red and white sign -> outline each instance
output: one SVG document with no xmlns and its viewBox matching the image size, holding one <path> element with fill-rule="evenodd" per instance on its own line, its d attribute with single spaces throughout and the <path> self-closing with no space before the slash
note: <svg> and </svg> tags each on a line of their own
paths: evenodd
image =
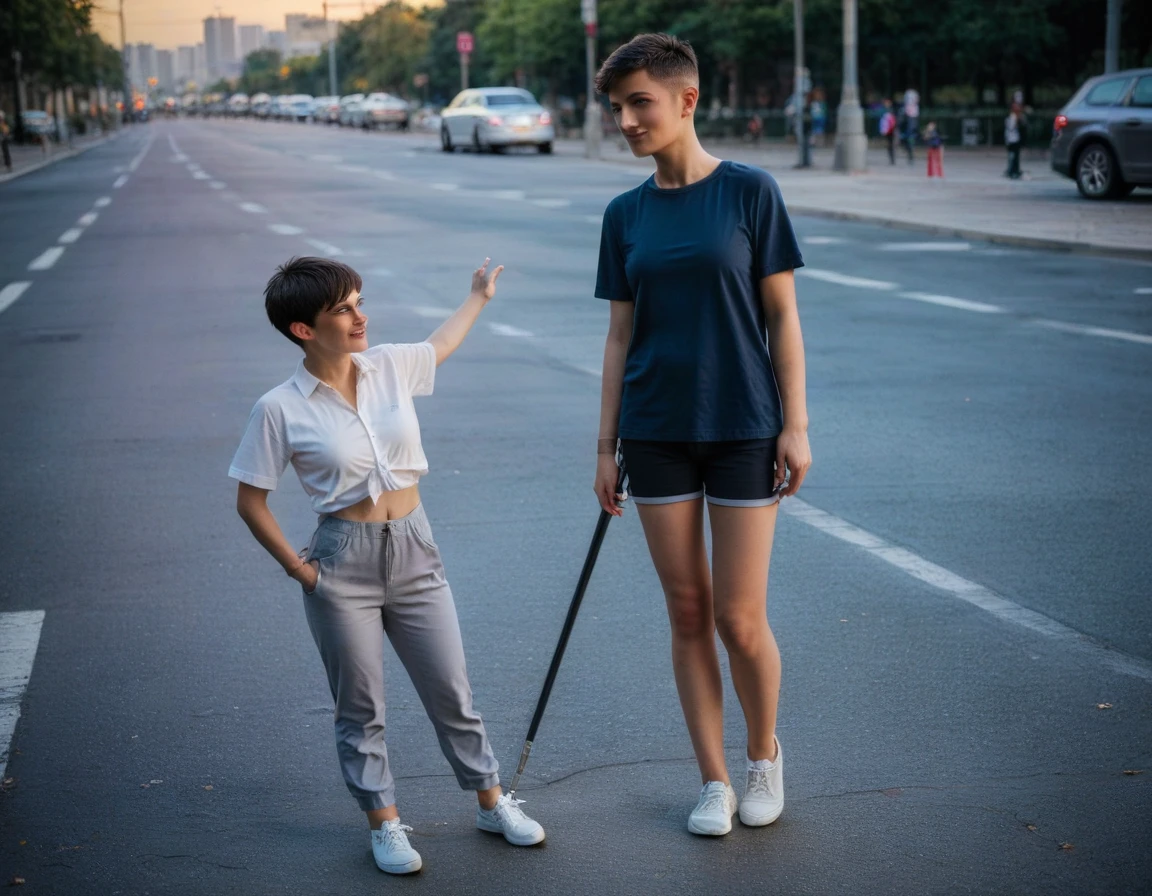
<svg viewBox="0 0 1152 896">
<path fill-rule="evenodd" d="M 458 53 L 463 54 L 471 54 L 474 49 L 474 40 L 472 32 L 457 32 L 456 43 Z"/>
</svg>

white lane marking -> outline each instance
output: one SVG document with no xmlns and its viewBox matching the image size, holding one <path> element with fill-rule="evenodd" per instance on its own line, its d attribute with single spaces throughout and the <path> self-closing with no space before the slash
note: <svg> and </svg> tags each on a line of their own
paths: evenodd
<svg viewBox="0 0 1152 896">
<path fill-rule="evenodd" d="M 322 154 L 312 154 L 312 155 L 303 156 L 311 161 L 322 162 L 338 162 L 342 161 L 342 157 L 338 155 Z"/>
<path fill-rule="evenodd" d="M 425 318 L 440 319 L 444 319 L 450 316 L 454 312 L 450 309 L 428 306 L 414 306 L 409 309 L 417 315 Z"/>
<path fill-rule="evenodd" d="M 31 285 L 31 281 L 17 281 L 5 285 L 0 291 L 0 312 L 2 312 L 19 299 L 24 292 Z"/>
<path fill-rule="evenodd" d="M 241 202 L 238 207 L 249 213 L 258 214 L 267 214 L 267 209 L 258 203 L 250 202 Z"/>
<path fill-rule="evenodd" d="M 416 158 L 418 154 L 413 151 L 407 151 L 402 153 L 403 157 L 408 158 Z"/>
<path fill-rule="evenodd" d="M 306 238 L 306 242 L 310 245 L 326 255 L 344 255 L 343 251 L 334 245 L 315 238 Z"/>
<path fill-rule="evenodd" d="M 981 313 L 1006 313 L 1007 309 L 999 306 L 947 296 L 915 292 L 902 292 L 897 295 L 903 298 L 963 310 Z"/>
<path fill-rule="evenodd" d="M 368 271 L 369 274 L 373 276 L 384 277 L 386 278 L 395 276 L 394 272 L 390 269 L 382 267 L 377 267 Z"/>
<path fill-rule="evenodd" d="M 533 336 L 531 332 L 509 325 L 491 322 L 488 325 L 491 331 L 498 335 L 525 338 Z"/>
<path fill-rule="evenodd" d="M 1108 338 L 1142 344 L 1152 345 L 1152 335 L 1120 330 L 1068 323 L 1059 321 L 1041 319 L 1032 321 L 1033 324 L 1065 332 L 1104 338 Z"/>
<path fill-rule="evenodd" d="M 193 172 L 193 178 L 199 180 L 208 180 L 211 176 L 205 172 L 201 171 Z"/>
<path fill-rule="evenodd" d="M 102 208 L 106 207 L 111 204 L 112 200 L 111 197 L 101 197 L 96 200 L 94 204 L 94 208 Z"/>
<path fill-rule="evenodd" d="M 64 244 L 70 244 L 75 242 L 83 232 L 81 228 L 71 228 L 63 233 L 58 239 L 58 242 Z"/>
<path fill-rule="evenodd" d="M 587 223 L 598 225 L 602 225 L 603 221 L 602 216 L 586 215 L 582 219 Z"/>
<path fill-rule="evenodd" d="M 45 614 L 43 610 L 0 613 L 0 780 L 5 777 L 11 743 L 20 714 L 20 705 L 30 679 Z"/>
<path fill-rule="evenodd" d="M 149 150 L 154 140 L 155 134 L 150 134 L 143 148 L 128 166 L 128 170 L 131 172 L 135 172 L 141 163 L 143 159 Z"/>
<path fill-rule="evenodd" d="M 459 185 L 452 183 L 434 183 L 430 185 L 432 189 L 443 191 L 455 191 L 459 189 Z"/>
<path fill-rule="evenodd" d="M 882 243 L 879 248 L 883 251 L 896 252 L 958 252 L 969 251 L 972 247 L 970 243 L 963 241 L 940 241 L 938 242 L 894 242 Z"/>
<path fill-rule="evenodd" d="M 1101 645 L 1079 632 L 1043 614 L 1023 607 L 912 552 L 889 543 L 877 536 L 827 512 L 818 509 L 797 498 L 789 498 L 780 504 L 785 513 L 832 536 L 862 549 L 913 577 L 977 607 L 1002 621 L 1016 624 L 1049 637 L 1062 645 L 1089 655 L 1118 672 L 1152 682 L 1152 665 L 1141 659 Z"/>
<path fill-rule="evenodd" d="M 362 174 L 363 173 L 367 173 L 371 170 L 366 166 L 354 164 L 336 164 L 334 168 L 345 172 Z"/>
<path fill-rule="evenodd" d="M 283 224 L 270 224 L 268 226 L 271 231 L 283 235 L 298 235 L 304 233 L 303 229 L 293 225 Z"/>
<path fill-rule="evenodd" d="M 814 245 L 837 245 L 847 242 L 844 238 L 828 236 L 813 236 L 807 237 L 802 240 L 805 244 Z"/>
<path fill-rule="evenodd" d="M 167 137 L 171 150 L 175 153 L 180 153 L 180 150 L 172 134 L 168 134 Z"/>
<path fill-rule="evenodd" d="M 372 174 L 378 178 L 390 181 L 394 181 L 398 178 L 392 172 L 384 170 L 372 170 Z"/>
<path fill-rule="evenodd" d="M 553 198 L 542 198 L 538 199 L 530 200 L 531 204 L 545 208 L 564 208 L 571 205 L 571 201 L 567 199 Z"/>
<path fill-rule="evenodd" d="M 505 189 L 503 190 L 498 190 L 482 191 L 481 195 L 487 196 L 493 198 L 508 201 L 523 201 L 526 197 L 525 191 L 513 189 Z"/>
<path fill-rule="evenodd" d="M 174 163 L 183 163 L 188 161 L 188 156 L 182 153 L 178 153 L 172 157 L 171 162 Z"/>
<path fill-rule="evenodd" d="M 1139 287 L 1134 290 L 1134 294 L 1141 295 L 1152 295 L 1152 287 Z"/>
<path fill-rule="evenodd" d="M 127 174 L 121 174 L 113 184 L 113 189 L 118 189 L 122 187 L 128 181 L 129 177 Z"/>
<path fill-rule="evenodd" d="M 226 184 L 217 180 L 213 180 L 209 185 L 211 188 L 219 190 L 226 188 Z"/>
<path fill-rule="evenodd" d="M 98 212 L 87 212 L 78 219 L 77 224 L 82 227 L 87 227 L 96 221 L 98 217 Z"/>
<path fill-rule="evenodd" d="M 193 162 L 189 162 L 186 167 L 189 172 L 194 172 L 201 169 L 198 163 Z"/>
<path fill-rule="evenodd" d="M 45 251 L 28 265 L 28 270 L 38 271 L 50 269 L 65 251 L 64 246 L 55 246 Z"/>
<path fill-rule="evenodd" d="M 808 267 L 803 267 L 796 270 L 796 275 L 840 285 L 865 289 L 884 290 L 893 290 L 899 287 L 897 283 L 850 276 L 831 271 Z"/>
</svg>

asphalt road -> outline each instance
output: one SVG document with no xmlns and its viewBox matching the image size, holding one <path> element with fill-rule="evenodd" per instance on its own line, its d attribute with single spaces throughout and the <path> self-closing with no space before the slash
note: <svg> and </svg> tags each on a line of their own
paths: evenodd
<svg viewBox="0 0 1152 896">
<path fill-rule="evenodd" d="M 798 285 L 808 356 L 813 472 L 778 526 L 768 610 L 786 661 L 779 734 L 786 756 L 787 809 L 778 824 L 705 841 L 684 829 L 699 784 L 672 683 L 664 609 L 634 511 L 612 525 L 520 794 L 549 832 L 545 847 L 520 851 L 472 829 L 472 797 L 458 791 L 410 685 L 388 655 L 389 743 L 403 814 L 426 866 L 414 879 L 385 878 L 372 864 L 364 822 L 338 776 L 324 675 L 304 622 L 299 592 L 253 541 L 236 515 L 228 464 L 254 398 L 290 375 L 299 353 L 265 321 L 260 290 L 276 265 L 294 254 L 335 254 L 363 272 L 373 341 L 419 341 L 466 295 L 470 271 L 487 255 L 507 266 L 497 298 L 419 409 L 432 471 L 421 487 L 458 601 L 477 704 L 509 777 L 598 512 L 590 488 L 606 307 L 591 296 L 602 208 L 645 174 L 634 166 L 588 163 L 573 155 L 443 156 L 431 137 L 357 134 L 300 125 L 160 121 L 0 188 L 0 367 L 0 534 L 8 560 L 0 584 L 0 612 L 44 610 L 44 620 L 0 799 L 0 882 L 24 878 L 23 892 L 53 894 L 653 893 L 1114 894 L 1152 890 L 1152 550 L 1152 265 L 1003 248 L 817 219 L 796 219 L 808 266 Z M 315 522 L 290 471 L 271 503 L 293 541 L 304 544 Z M 731 698 L 727 740 L 732 774 L 742 774 L 742 724 Z"/>
</svg>

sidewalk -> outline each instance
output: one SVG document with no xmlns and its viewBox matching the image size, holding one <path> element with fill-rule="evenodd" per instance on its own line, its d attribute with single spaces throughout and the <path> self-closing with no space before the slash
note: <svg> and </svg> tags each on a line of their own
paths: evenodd
<svg viewBox="0 0 1152 896">
<path fill-rule="evenodd" d="M 39 145 L 23 145 L 9 144 L 13 168 L 10 173 L 0 165 L 0 184 L 11 180 L 58 161 L 72 157 L 118 136 L 123 129 L 119 129 L 106 132 L 73 137 L 70 145 L 48 142 L 46 151 Z"/>
<path fill-rule="evenodd" d="M 1152 191 L 1140 190 L 1121 201 L 1092 201 L 1081 198 L 1074 183 L 1050 170 L 1046 149 L 1027 150 L 1022 161 L 1025 177 L 1015 182 L 1003 177 L 1007 157 L 1003 151 L 946 149 L 944 160 L 944 179 L 927 179 L 925 150 L 918 148 L 913 166 L 900 153 L 892 166 L 883 147 L 869 147 L 867 173 L 849 176 L 832 170 L 833 148 L 814 149 L 811 169 L 793 170 L 798 155 L 795 145 L 767 143 L 755 148 L 750 144 L 720 143 L 705 145 L 716 156 L 765 167 L 778 180 L 791 213 L 880 223 L 942 235 L 1038 248 L 1117 255 L 1152 260 Z M 605 140 L 601 155 L 605 162 L 653 167 L 649 159 L 635 159 L 621 140 Z M 558 149 L 568 155 L 583 152 L 581 141 L 562 141 Z"/>
</svg>

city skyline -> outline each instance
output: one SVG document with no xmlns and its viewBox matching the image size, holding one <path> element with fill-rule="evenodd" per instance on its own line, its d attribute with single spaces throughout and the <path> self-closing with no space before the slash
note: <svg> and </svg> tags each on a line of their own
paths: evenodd
<svg viewBox="0 0 1152 896">
<path fill-rule="evenodd" d="M 227 4 L 208 0 L 125 0 L 124 9 L 126 42 L 130 44 L 150 44 L 159 49 L 175 50 L 182 45 L 194 45 L 204 40 L 204 19 L 217 16 L 235 19 L 238 26 L 260 25 L 267 31 L 284 30 L 286 16 L 295 14 L 321 17 L 323 13 L 323 0 L 241 0 Z M 113 46 L 120 47 L 120 27 L 117 0 L 108 0 L 94 11 L 93 21 L 100 36 Z M 329 18 L 340 20 L 354 20 L 383 4 L 375 0 L 359 3 L 354 0 L 334 0 Z M 405 0 L 410 6 L 421 7 L 435 4 L 443 0 Z"/>
</svg>

